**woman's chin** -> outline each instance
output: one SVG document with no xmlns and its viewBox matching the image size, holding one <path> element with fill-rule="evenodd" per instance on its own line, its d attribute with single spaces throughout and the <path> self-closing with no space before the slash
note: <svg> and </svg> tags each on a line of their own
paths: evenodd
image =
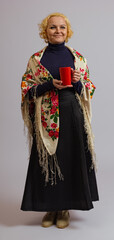
<svg viewBox="0 0 114 240">
<path fill-rule="evenodd" d="M 60 44 L 64 42 L 64 40 L 55 39 L 57 40 L 50 42 L 53 44 Z"/>
</svg>

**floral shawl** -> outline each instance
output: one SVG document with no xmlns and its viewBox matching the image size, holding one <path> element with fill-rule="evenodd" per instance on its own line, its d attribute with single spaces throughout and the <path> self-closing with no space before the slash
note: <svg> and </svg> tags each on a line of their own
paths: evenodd
<svg viewBox="0 0 114 240">
<path fill-rule="evenodd" d="M 64 178 L 59 167 L 57 160 L 56 154 L 56 150 L 58 142 L 59 134 L 59 109 L 58 94 L 58 90 L 54 89 L 36 98 L 36 93 L 34 94 L 34 98 L 31 100 L 29 100 L 29 94 L 27 94 L 30 88 L 34 87 L 35 90 L 38 84 L 42 84 L 46 81 L 50 81 L 53 77 L 50 73 L 40 62 L 42 56 L 45 51 L 46 47 L 38 52 L 32 55 L 29 60 L 26 71 L 22 78 L 21 88 L 22 90 L 22 101 L 21 106 L 22 114 L 24 122 L 28 129 L 29 139 L 32 145 L 33 131 L 33 127 L 34 125 L 36 137 L 37 148 L 39 155 L 39 163 L 42 168 L 42 172 L 45 176 L 45 180 L 46 184 L 50 179 L 52 186 L 56 180 L 56 169 L 60 179 L 63 180 Z M 90 99 L 91 99 L 95 90 L 95 87 L 89 78 L 89 70 L 87 65 L 87 61 L 82 55 L 72 48 L 68 47 L 74 56 L 75 69 L 80 70 L 81 74 L 80 80 L 82 83 L 82 88 L 80 97 L 77 92 L 75 94 L 82 108 L 84 116 L 85 124 L 84 124 L 88 139 L 88 147 L 91 153 L 92 157 L 92 167 L 94 163 L 94 151 L 93 136 L 91 128 L 91 103 Z M 31 107 L 34 102 L 35 106 L 35 117 L 34 124 L 32 123 L 29 112 Z M 49 173 L 49 167 L 51 172 L 51 179 Z"/>
</svg>

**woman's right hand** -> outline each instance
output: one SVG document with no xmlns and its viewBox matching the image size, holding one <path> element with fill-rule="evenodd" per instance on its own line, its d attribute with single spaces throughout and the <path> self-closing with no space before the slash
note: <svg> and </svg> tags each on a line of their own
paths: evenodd
<svg viewBox="0 0 114 240">
<path fill-rule="evenodd" d="M 60 90 L 68 87 L 74 87 L 71 85 L 67 86 L 69 85 L 66 86 L 62 85 L 62 81 L 61 80 L 53 79 L 53 84 L 56 88 Z"/>
</svg>

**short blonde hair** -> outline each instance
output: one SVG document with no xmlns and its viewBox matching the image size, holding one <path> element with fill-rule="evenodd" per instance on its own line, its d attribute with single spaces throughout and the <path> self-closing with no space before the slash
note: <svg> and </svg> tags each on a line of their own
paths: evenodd
<svg viewBox="0 0 114 240">
<path fill-rule="evenodd" d="M 48 39 L 46 31 L 48 24 L 49 19 L 52 17 L 58 16 L 59 17 L 63 17 L 66 22 L 67 26 L 67 36 L 65 40 L 65 42 L 68 42 L 68 39 L 71 38 L 72 34 L 73 36 L 73 31 L 72 31 L 70 22 L 68 18 L 63 14 L 59 13 L 53 13 L 49 15 L 44 19 L 42 20 L 41 24 L 38 24 L 40 32 L 39 33 L 40 37 L 45 40 L 46 44 L 48 41 Z"/>
</svg>

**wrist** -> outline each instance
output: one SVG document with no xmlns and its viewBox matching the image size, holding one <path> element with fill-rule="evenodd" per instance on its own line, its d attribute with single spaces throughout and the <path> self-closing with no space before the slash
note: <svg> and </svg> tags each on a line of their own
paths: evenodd
<svg viewBox="0 0 114 240">
<path fill-rule="evenodd" d="M 76 81 L 73 81 L 72 79 L 71 83 L 74 84 L 78 83 L 79 81 L 80 80 Z"/>
</svg>

